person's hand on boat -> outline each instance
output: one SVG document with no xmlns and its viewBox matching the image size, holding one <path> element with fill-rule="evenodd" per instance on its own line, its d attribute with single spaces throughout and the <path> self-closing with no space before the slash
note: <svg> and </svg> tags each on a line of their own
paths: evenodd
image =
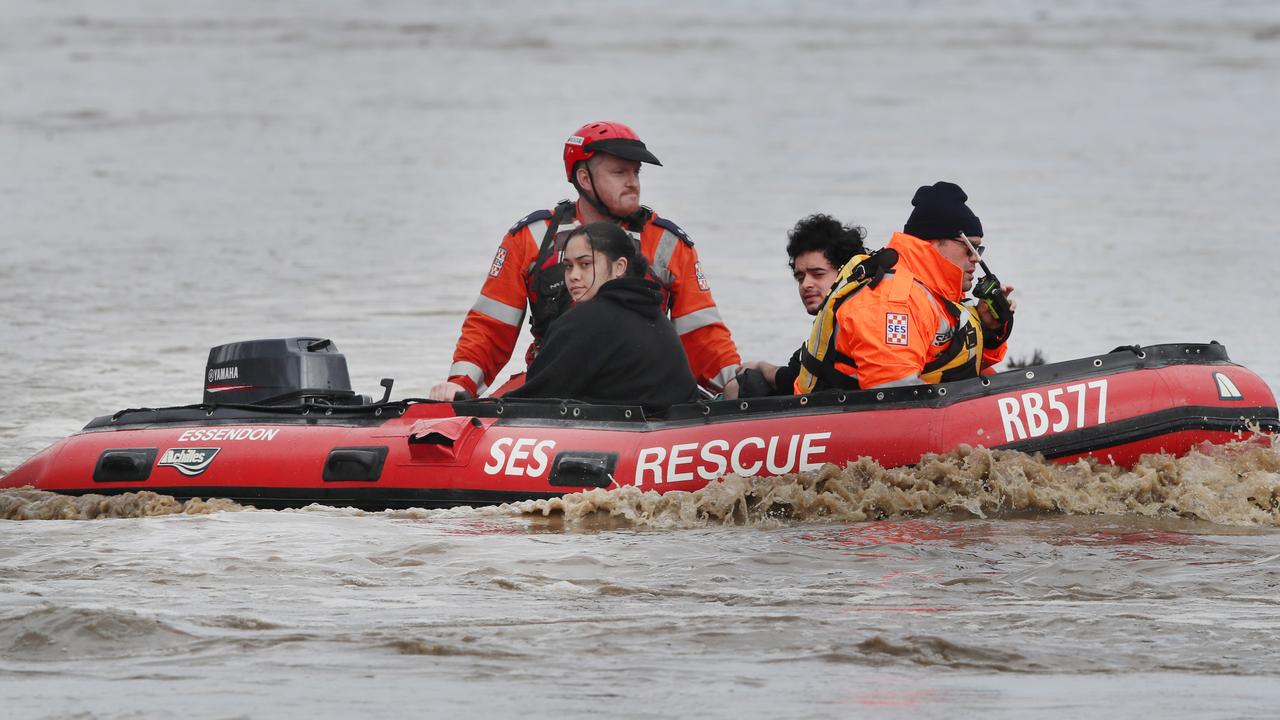
<svg viewBox="0 0 1280 720">
<path fill-rule="evenodd" d="M 1002 328 L 1005 324 L 1005 320 L 996 318 L 992 313 L 990 308 L 986 302 L 978 302 L 976 308 L 979 316 L 984 326 L 989 329 L 994 330 Z M 1002 292 L 1008 300 L 1010 313 L 1016 313 L 1016 301 L 1009 297 L 1014 289 L 1012 285 L 1002 285 Z"/>
<path fill-rule="evenodd" d="M 771 387 L 776 387 L 776 376 L 779 366 L 773 364 L 766 361 L 750 361 L 745 363 L 741 366 L 742 370 L 746 370 L 750 369 L 760 372 Z"/>
<path fill-rule="evenodd" d="M 453 402 L 458 392 L 467 392 L 461 385 L 448 381 L 443 381 L 433 386 L 428 397 L 432 400 L 449 402 Z"/>
<path fill-rule="evenodd" d="M 721 398 L 727 400 L 733 400 L 738 398 L 740 391 L 737 378 L 736 376 L 725 384 L 721 394 Z"/>
<path fill-rule="evenodd" d="M 758 372 L 771 389 L 776 387 L 776 377 L 778 366 L 765 361 L 747 361 L 740 366 L 740 373 L 727 383 L 723 392 L 723 398 L 728 400 L 737 399 L 742 395 L 743 389 L 741 379 L 748 370 Z M 764 388 L 755 387 L 757 394 Z M 754 382 L 759 383 L 759 378 Z"/>
</svg>

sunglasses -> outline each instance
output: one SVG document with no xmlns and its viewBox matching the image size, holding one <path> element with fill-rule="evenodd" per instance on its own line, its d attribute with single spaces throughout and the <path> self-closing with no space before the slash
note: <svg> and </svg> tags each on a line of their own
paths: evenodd
<svg viewBox="0 0 1280 720">
<path fill-rule="evenodd" d="M 964 246 L 967 251 L 971 248 L 980 259 L 985 252 L 986 246 L 983 244 L 974 244 L 970 241 L 958 238 L 946 238 L 946 240 L 958 243 Z"/>
</svg>

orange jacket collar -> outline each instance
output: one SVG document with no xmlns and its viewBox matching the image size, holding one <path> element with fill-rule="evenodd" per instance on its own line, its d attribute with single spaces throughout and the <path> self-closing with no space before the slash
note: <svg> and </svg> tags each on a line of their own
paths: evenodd
<svg viewBox="0 0 1280 720">
<path fill-rule="evenodd" d="M 901 262 L 929 288 L 943 297 L 958 302 L 965 300 L 963 287 L 964 271 L 946 258 L 929 242 L 903 232 L 896 232 L 887 246 L 896 250 L 899 254 Z"/>
</svg>

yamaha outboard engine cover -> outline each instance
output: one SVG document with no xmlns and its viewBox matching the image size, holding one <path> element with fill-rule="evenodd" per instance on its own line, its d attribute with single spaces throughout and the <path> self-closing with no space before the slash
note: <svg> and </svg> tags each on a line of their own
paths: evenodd
<svg viewBox="0 0 1280 720">
<path fill-rule="evenodd" d="M 316 401 L 332 404 L 358 404 L 363 399 L 354 397 L 345 358 L 330 340 L 311 337 L 279 338 L 230 343 L 210 349 L 205 376 L 204 403 L 277 405 Z"/>
</svg>

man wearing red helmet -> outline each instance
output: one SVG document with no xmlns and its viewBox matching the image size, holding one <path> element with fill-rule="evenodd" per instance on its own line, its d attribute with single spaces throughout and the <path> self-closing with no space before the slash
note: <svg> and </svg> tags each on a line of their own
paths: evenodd
<svg viewBox="0 0 1280 720">
<path fill-rule="evenodd" d="M 536 211 L 519 220 L 503 238 L 477 300 L 465 318 L 448 379 L 432 388 L 431 399 L 452 400 L 458 391 L 480 395 L 509 361 L 528 307 L 534 342 L 525 361 L 530 361 L 549 325 L 572 304 L 565 287 L 561 253 L 565 239 L 573 229 L 592 222 L 611 221 L 626 229 L 650 263 L 650 275 L 663 289 L 665 311 L 669 312 L 698 383 L 719 391 L 739 370 L 740 358 L 727 326 L 722 321 L 691 240 L 678 226 L 640 204 L 640 163 L 662 165 L 630 128 L 618 122 L 592 122 L 577 130 L 564 144 L 564 160 L 567 179 L 579 193 L 576 201 L 564 200 L 553 209 Z"/>
</svg>

